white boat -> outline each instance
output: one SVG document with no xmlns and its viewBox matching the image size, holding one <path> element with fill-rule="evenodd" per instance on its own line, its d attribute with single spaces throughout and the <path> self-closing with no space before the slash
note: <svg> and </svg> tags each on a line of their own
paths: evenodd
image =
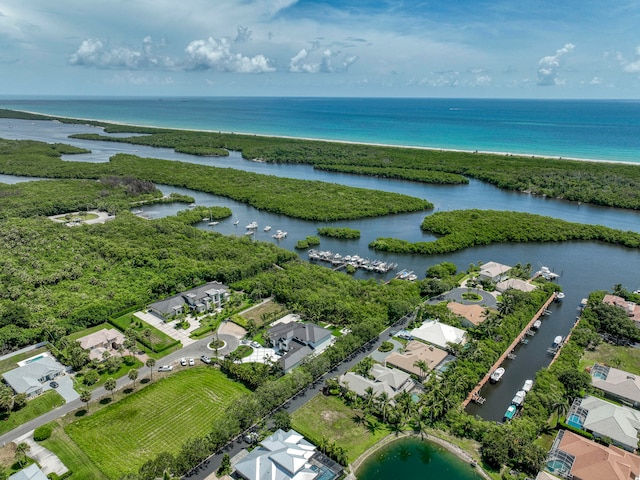
<svg viewBox="0 0 640 480">
<path fill-rule="evenodd" d="M 239 223 L 239 220 L 237 220 L 233 223 L 236 227 Z"/>
<path fill-rule="evenodd" d="M 555 337 L 553 342 L 552 347 L 555 348 L 559 347 L 562 343 L 563 341 L 563 337 L 559 335 Z"/>
<path fill-rule="evenodd" d="M 252 222 L 246 226 L 246 229 L 257 229 L 258 227 L 258 225 L 256 221 Z"/>
<path fill-rule="evenodd" d="M 210 226 L 214 226 L 219 224 L 219 222 L 217 221 L 212 221 L 214 222 L 209 222 L 208 225 Z"/>
<path fill-rule="evenodd" d="M 535 330 L 539 329 L 542 323 L 540 320 L 537 320 L 533 323 L 532 328 L 533 329 Z"/>
<path fill-rule="evenodd" d="M 542 266 L 540 270 L 536 273 L 537 276 L 541 276 L 547 280 L 553 280 L 559 277 L 559 275 L 551 271 L 548 267 L 544 266 Z"/>
<path fill-rule="evenodd" d="M 533 385 L 533 380 L 529 379 L 527 379 L 524 383 L 523 387 L 522 388 L 523 391 L 528 392 L 532 389 Z"/>
<path fill-rule="evenodd" d="M 196 203 L 192 203 L 187 206 L 191 207 L 195 207 L 196 205 Z"/>
<path fill-rule="evenodd" d="M 562 292 L 558 292 L 555 299 L 556 302 L 560 302 L 565 298 L 565 294 Z"/>
<path fill-rule="evenodd" d="M 491 383 L 496 383 L 500 381 L 503 376 L 505 372 L 505 368 L 501 367 L 499 367 L 491 374 L 490 379 Z"/>
<path fill-rule="evenodd" d="M 250 230 L 245 233 L 246 236 L 250 236 L 254 234 L 255 232 L 254 230 Z"/>
<path fill-rule="evenodd" d="M 264 231 L 266 232 L 270 231 L 272 227 L 268 225 L 264 227 Z"/>
<path fill-rule="evenodd" d="M 511 403 L 517 407 L 517 406 L 521 406 L 524 402 L 525 397 L 527 393 L 523 390 L 519 390 L 513 398 Z"/>
<path fill-rule="evenodd" d="M 272 235 L 273 238 L 278 239 L 278 240 L 286 237 L 287 236 L 287 232 L 280 230 L 279 230 L 275 233 L 277 234 Z"/>
</svg>

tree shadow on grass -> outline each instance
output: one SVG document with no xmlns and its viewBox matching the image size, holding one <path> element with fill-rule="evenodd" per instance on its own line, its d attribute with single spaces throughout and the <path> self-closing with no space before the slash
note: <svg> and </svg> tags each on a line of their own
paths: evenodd
<svg viewBox="0 0 640 480">
<path fill-rule="evenodd" d="M 150 382 L 151 381 L 150 378 L 144 378 L 140 380 L 141 385 L 142 384 L 146 384 Z"/>
<path fill-rule="evenodd" d="M 102 405 L 106 405 L 112 402 L 112 401 L 111 397 L 105 397 L 101 399 L 100 399 L 99 403 Z"/>
<path fill-rule="evenodd" d="M 85 416 L 88 412 L 87 413 L 87 409 L 81 409 L 75 412 L 75 414 L 76 417 L 81 417 Z"/>
<path fill-rule="evenodd" d="M 123 390 L 123 393 L 128 395 L 129 394 L 133 393 L 134 389 L 133 387 L 128 387 Z"/>
</svg>

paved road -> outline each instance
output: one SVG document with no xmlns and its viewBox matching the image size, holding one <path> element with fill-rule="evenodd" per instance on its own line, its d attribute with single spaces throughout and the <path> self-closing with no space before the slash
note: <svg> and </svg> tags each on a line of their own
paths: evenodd
<svg viewBox="0 0 640 480">
<path fill-rule="evenodd" d="M 283 408 L 291 414 L 304 405 L 315 396 L 321 392 L 326 380 L 332 378 L 340 376 L 352 368 L 362 359 L 373 352 L 380 346 L 383 341 L 388 340 L 390 336 L 390 332 L 406 327 L 413 315 L 405 317 L 389 328 L 382 332 L 380 336 L 370 342 L 356 353 L 347 359 L 338 366 L 318 379 L 310 386 L 301 392 L 289 401 L 285 403 Z M 190 472 L 183 478 L 191 480 L 205 480 L 219 468 L 224 454 L 228 454 L 232 458 L 239 453 L 245 448 L 249 448 L 250 444 L 244 441 L 243 434 L 204 461 Z"/>
<path fill-rule="evenodd" d="M 0 436 L 0 445 L 4 445 L 15 440 L 30 431 L 46 423 L 50 422 L 71 412 L 86 407 L 78 398 L 42 415 L 20 426 L 15 429 Z M 212 351 L 207 348 L 208 343 L 212 340 L 212 336 L 208 338 L 198 341 L 158 360 L 153 374 L 155 378 L 165 374 L 157 372 L 158 365 L 177 364 L 182 357 L 192 357 L 198 360 L 201 355 L 212 356 Z M 99 387 L 92 391 L 92 402 L 111 394 L 103 387 Z M 117 380 L 116 391 L 131 385 L 132 381 L 125 376 Z M 149 375 L 150 368 L 144 366 L 139 369 L 139 380 Z"/>
</svg>

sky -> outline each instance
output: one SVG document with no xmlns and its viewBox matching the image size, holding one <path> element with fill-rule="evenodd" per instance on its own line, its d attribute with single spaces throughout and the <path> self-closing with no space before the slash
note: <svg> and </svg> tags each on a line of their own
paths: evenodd
<svg viewBox="0 0 640 480">
<path fill-rule="evenodd" d="M 530 98 L 640 98 L 640 0 L 414 0 L 325 0 L 3 0 L 0 4 L 0 96 L 69 95 L 106 96 L 306 96 Z"/>
</svg>

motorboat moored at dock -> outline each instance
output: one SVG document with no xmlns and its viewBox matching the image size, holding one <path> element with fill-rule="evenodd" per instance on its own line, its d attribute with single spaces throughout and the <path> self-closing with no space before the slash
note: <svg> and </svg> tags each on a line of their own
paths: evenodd
<svg viewBox="0 0 640 480">
<path fill-rule="evenodd" d="M 517 407 L 511 403 L 504 414 L 503 421 L 508 421 L 512 419 L 515 415 L 517 411 Z"/>
<path fill-rule="evenodd" d="M 534 330 L 538 330 L 542 324 L 541 320 L 537 319 L 533 324 L 531 328 Z"/>
<path fill-rule="evenodd" d="M 521 406 L 524 402 L 525 397 L 527 393 L 523 390 L 519 390 L 513 398 L 512 401 L 512 405 L 516 406 L 517 407 Z"/>
<path fill-rule="evenodd" d="M 522 390 L 526 392 L 529 392 L 533 386 L 533 380 L 531 379 L 527 379 L 524 383 Z"/>
<path fill-rule="evenodd" d="M 499 382 L 505 373 L 505 368 L 501 367 L 499 367 L 492 373 L 490 377 L 490 381 L 491 383 L 495 383 Z"/>
</svg>

